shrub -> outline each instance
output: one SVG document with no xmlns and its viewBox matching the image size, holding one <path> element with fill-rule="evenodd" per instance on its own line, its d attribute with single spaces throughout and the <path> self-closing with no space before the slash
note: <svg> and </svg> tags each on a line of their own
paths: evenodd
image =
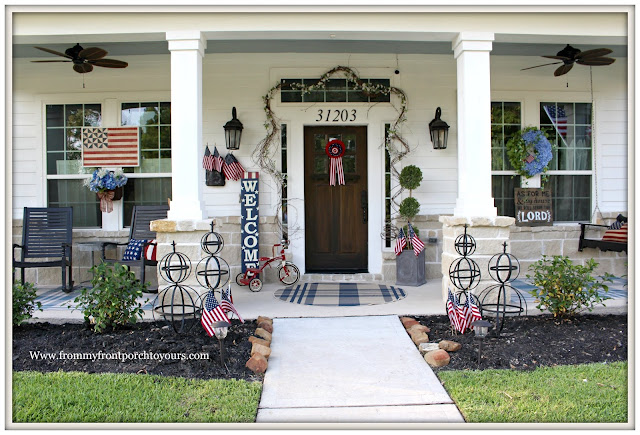
<svg viewBox="0 0 640 435">
<path fill-rule="evenodd" d="M 598 290 L 608 291 L 608 287 L 604 282 L 611 282 L 612 274 L 606 273 L 597 279 L 592 276 L 593 271 L 599 265 L 592 259 L 588 260 L 584 266 L 576 265 L 566 256 L 556 256 L 550 257 L 543 255 L 542 259 L 531 265 L 528 270 L 533 271 L 533 275 L 527 275 L 537 288 L 530 292 L 536 299 L 538 309 L 548 311 L 556 317 L 567 318 L 585 310 L 592 311 L 594 305 L 610 298 L 601 294 Z"/>
<path fill-rule="evenodd" d="M 102 332 L 107 328 L 115 329 L 129 323 L 135 323 L 138 318 L 142 319 L 142 305 L 137 300 L 147 288 L 147 283 L 141 283 L 127 267 L 118 263 L 112 264 L 103 262 L 91 268 L 94 276 L 91 282 L 92 288 L 84 288 L 81 293 L 75 300 L 78 308 L 82 310 L 86 322 L 91 319 L 95 322 L 94 329 L 98 333 Z"/>
<path fill-rule="evenodd" d="M 13 301 L 13 312 L 12 321 L 14 326 L 17 326 L 21 324 L 26 320 L 31 318 L 36 309 L 42 311 L 41 304 L 39 301 L 35 301 L 36 297 L 36 289 L 32 283 L 26 282 L 24 283 L 14 282 L 13 285 L 12 297 Z"/>
</svg>

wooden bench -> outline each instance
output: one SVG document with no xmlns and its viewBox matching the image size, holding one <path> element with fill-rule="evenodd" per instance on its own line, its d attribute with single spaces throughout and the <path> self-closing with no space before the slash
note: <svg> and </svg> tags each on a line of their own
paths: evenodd
<svg viewBox="0 0 640 435">
<path fill-rule="evenodd" d="M 24 208 L 22 239 L 22 244 L 13 244 L 12 257 L 12 269 L 20 268 L 21 283 L 25 282 L 25 268 L 60 267 L 62 278 L 62 290 L 70 293 L 73 287 L 72 272 L 72 234 L 73 212 L 71 206 L 62 208 Z M 20 260 L 16 260 L 15 249 L 21 249 Z"/>
<path fill-rule="evenodd" d="M 580 223 L 581 228 L 578 251 L 583 251 L 584 248 L 595 248 L 604 251 L 627 252 L 627 242 L 620 242 L 597 239 L 588 239 L 585 234 L 587 229 L 591 228 L 608 229 L 610 228 L 606 225 L 602 225 L 586 223 Z M 622 223 L 627 223 L 628 219 L 619 214 L 615 221 Z"/>
</svg>

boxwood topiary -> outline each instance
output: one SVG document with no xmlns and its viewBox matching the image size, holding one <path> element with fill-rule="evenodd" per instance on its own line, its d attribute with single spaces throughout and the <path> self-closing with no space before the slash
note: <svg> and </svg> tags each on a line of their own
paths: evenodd
<svg viewBox="0 0 640 435">
<path fill-rule="evenodd" d="M 405 198 L 400 204 L 399 211 L 400 215 L 405 218 L 409 221 L 419 213 L 420 208 L 420 204 L 416 199 L 412 197 Z"/>
<path fill-rule="evenodd" d="M 399 176 L 399 182 L 402 187 L 411 191 L 417 188 L 420 184 L 423 178 L 422 172 L 416 165 L 410 165 L 403 168 Z"/>
</svg>

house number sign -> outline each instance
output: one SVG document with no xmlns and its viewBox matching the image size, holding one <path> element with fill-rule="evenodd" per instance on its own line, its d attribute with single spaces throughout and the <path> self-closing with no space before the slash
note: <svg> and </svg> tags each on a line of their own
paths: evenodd
<svg viewBox="0 0 640 435">
<path fill-rule="evenodd" d="M 317 122 L 353 122 L 357 120 L 357 109 L 317 109 L 317 116 L 315 120 Z"/>
<path fill-rule="evenodd" d="M 259 172 L 247 172 L 241 181 L 241 253 L 242 273 L 246 272 L 247 268 L 259 268 L 259 201 L 259 191 L 258 187 L 259 181 Z"/>
</svg>

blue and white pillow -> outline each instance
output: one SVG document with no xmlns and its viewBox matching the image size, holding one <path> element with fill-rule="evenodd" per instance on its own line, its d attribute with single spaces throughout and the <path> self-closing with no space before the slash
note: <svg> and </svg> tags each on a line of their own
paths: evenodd
<svg viewBox="0 0 640 435">
<path fill-rule="evenodd" d="M 123 256 L 122 261 L 133 261 L 141 259 L 142 251 L 146 240 L 141 240 L 131 239 L 128 244 Z"/>
</svg>

